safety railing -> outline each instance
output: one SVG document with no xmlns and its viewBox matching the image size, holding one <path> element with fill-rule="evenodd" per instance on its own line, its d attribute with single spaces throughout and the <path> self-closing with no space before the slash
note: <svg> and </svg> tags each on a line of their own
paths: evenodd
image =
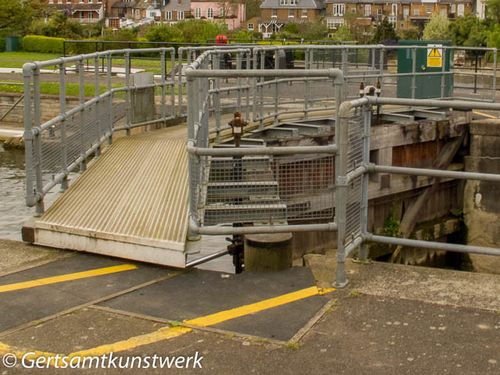
<svg viewBox="0 0 500 375">
<path fill-rule="evenodd" d="M 23 71 L 24 77 L 24 121 L 25 129 L 24 136 L 26 155 L 26 201 L 28 206 L 36 206 L 37 215 L 44 212 L 44 195 L 59 184 L 64 191 L 68 186 L 68 177 L 73 172 L 85 170 L 88 159 L 99 154 L 102 146 L 107 140 L 110 144 L 114 132 L 124 130 L 129 134 L 133 128 L 161 124 L 176 117 L 175 102 L 175 56 L 174 49 L 160 48 L 110 51 L 25 64 Z M 54 111 L 54 105 L 44 106 L 42 102 L 41 88 L 46 84 L 41 81 L 42 70 L 53 70 L 59 75 L 58 99 L 50 98 L 58 108 L 58 115 L 44 122 L 48 112 Z M 155 114 L 140 115 L 134 111 L 133 103 L 139 90 L 153 89 L 152 99 L 159 98 L 158 102 L 153 104 Z M 143 56 L 157 56 L 156 64 L 147 66 L 153 71 L 149 81 L 140 83 L 132 80 L 133 73 L 138 72 L 133 67 L 133 61 L 139 60 Z M 68 100 L 70 93 L 78 98 L 76 104 Z"/>
<path fill-rule="evenodd" d="M 242 147 L 235 147 L 232 137 L 220 124 L 223 115 L 220 94 L 224 91 L 230 93 L 228 100 L 230 107 L 243 108 L 242 114 L 251 129 L 259 130 L 267 119 L 273 125 L 281 115 L 292 112 L 304 114 L 305 101 L 293 100 L 304 96 L 300 89 L 291 93 L 291 87 L 306 80 L 326 86 L 331 95 L 322 99 L 324 106 L 306 109 L 309 114 L 337 108 L 341 100 L 343 77 L 340 69 L 309 70 L 268 69 L 220 69 L 222 60 L 230 51 L 208 51 L 201 54 L 186 70 L 188 100 L 188 141 L 190 189 L 190 230 L 192 234 L 222 234 L 269 233 L 335 229 L 334 214 L 334 183 L 336 143 L 333 138 L 333 125 L 328 145 L 288 146 L 267 147 L 260 139 L 242 138 Z M 258 66 L 263 60 L 254 54 L 252 66 Z M 289 92 L 280 94 L 281 85 L 286 85 Z M 249 68 L 251 63 L 247 56 L 247 60 L 239 59 L 238 66 L 244 60 Z M 271 115 L 263 114 L 267 107 L 272 111 Z M 272 94 L 265 95 L 268 85 Z M 236 51 L 236 53 L 248 53 L 248 51 Z M 294 106 L 295 110 L 290 109 L 290 103 Z"/>
<path fill-rule="evenodd" d="M 336 285 L 341 286 L 346 285 L 345 261 L 355 250 L 359 249 L 359 259 L 364 262 L 368 256 L 367 243 L 372 242 L 403 246 L 469 253 L 475 253 L 500 256 L 500 249 L 470 245 L 456 244 L 392 237 L 374 234 L 368 231 L 368 191 L 369 175 L 380 173 L 398 174 L 412 176 L 425 176 L 437 178 L 444 178 L 500 182 L 500 174 L 494 174 L 393 166 L 370 163 L 370 130 L 374 107 L 386 105 L 412 107 L 412 108 L 425 107 L 461 110 L 483 110 L 496 111 L 500 110 L 500 104 L 494 103 L 482 103 L 469 101 L 389 98 L 381 98 L 374 96 L 365 96 L 358 99 L 344 102 L 340 107 L 338 118 L 339 122 L 337 165 L 338 169 L 336 187 L 336 208 L 338 243 Z"/>
<path fill-rule="evenodd" d="M 479 72 L 467 71 L 454 56 L 455 50 L 473 53 L 475 49 L 440 46 L 442 55 L 441 67 L 437 72 L 422 71 L 416 58 L 427 46 L 340 45 L 334 46 L 304 45 L 269 46 L 240 46 L 231 45 L 222 47 L 207 46 L 178 48 L 153 48 L 109 51 L 26 64 L 24 70 L 26 95 L 24 108 L 27 186 L 26 204 L 37 207 L 38 214 L 44 211 L 43 196 L 58 184 L 65 190 L 70 173 L 85 169 L 88 159 L 98 154 L 106 141 L 110 142 L 114 133 L 123 130 L 129 135 L 134 128 L 161 125 L 170 120 L 183 120 L 188 114 L 188 106 L 194 101 L 205 116 L 200 124 L 208 121 L 212 126 L 203 128 L 205 141 L 213 140 L 219 145 L 229 134 L 227 114 L 238 110 L 254 129 L 262 130 L 269 125 L 274 126 L 286 118 L 301 119 L 316 115 L 333 116 L 343 98 L 359 97 L 361 83 L 364 87 L 363 92 L 376 91 L 377 95 L 392 96 L 419 97 L 423 78 L 440 79 L 439 90 L 433 96 L 443 99 L 469 97 L 473 99 L 493 101 L 496 95 L 497 49 L 481 49 L 481 53 L 490 54 L 492 63 L 489 68 Z M 43 105 L 41 76 L 48 68 L 59 75 L 58 104 L 58 116 L 51 116 L 52 106 Z M 154 110 L 144 116 L 137 113 L 134 103 L 140 90 L 153 90 Z M 397 70 L 399 55 L 412 61 L 405 73 Z M 344 86 L 328 75 L 332 68 L 343 72 Z M 136 73 L 150 72 L 153 80 L 137 83 Z M 247 137 L 247 145 L 263 145 L 260 140 Z M 200 91 L 195 87 L 203 78 L 208 85 Z M 187 84 L 191 76 L 195 93 L 189 94 Z M 476 94 L 468 90 L 471 78 L 475 82 Z M 69 96 L 77 97 L 76 103 Z M 204 63 L 195 68 L 189 66 Z"/>
</svg>

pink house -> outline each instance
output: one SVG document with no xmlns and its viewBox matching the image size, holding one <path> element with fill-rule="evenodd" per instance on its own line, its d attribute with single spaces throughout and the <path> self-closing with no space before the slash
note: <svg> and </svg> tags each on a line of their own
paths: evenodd
<svg viewBox="0 0 500 375">
<path fill-rule="evenodd" d="M 241 27 L 242 23 L 246 21 L 246 9 L 245 4 L 229 0 L 223 1 L 199 1 L 191 1 L 191 14 L 194 19 L 203 19 L 212 20 L 215 22 L 225 22 L 229 30 L 237 29 Z"/>
</svg>

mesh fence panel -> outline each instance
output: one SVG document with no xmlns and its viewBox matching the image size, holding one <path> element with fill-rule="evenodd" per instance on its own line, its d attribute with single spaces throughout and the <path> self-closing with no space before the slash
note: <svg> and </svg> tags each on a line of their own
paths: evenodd
<svg viewBox="0 0 500 375">
<path fill-rule="evenodd" d="M 282 224 L 295 220 L 332 220 L 334 207 L 334 156 L 310 155 L 221 157 L 205 157 L 196 178 L 201 180 L 197 188 L 197 218 L 206 226 L 234 223 L 273 224 Z"/>
</svg>

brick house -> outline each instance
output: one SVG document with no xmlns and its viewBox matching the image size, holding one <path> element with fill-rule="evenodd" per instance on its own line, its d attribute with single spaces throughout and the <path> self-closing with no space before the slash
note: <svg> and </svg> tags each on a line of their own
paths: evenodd
<svg viewBox="0 0 500 375">
<path fill-rule="evenodd" d="M 390 2 L 383 0 L 326 0 L 326 12 L 325 17 L 326 23 L 329 29 L 334 30 L 340 26 L 346 24 L 364 27 L 369 27 L 375 25 L 386 18 L 393 24 L 396 30 L 414 27 L 418 27 L 422 28 L 428 21 L 433 13 L 439 12 L 445 14 L 451 19 L 473 13 L 473 0 L 402 0 Z"/>
<path fill-rule="evenodd" d="M 229 0 L 221 1 L 191 0 L 191 14 L 196 19 L 204 19 L 216 22 L 226 23 L 228 30 L 239 29 L 246 20 L 246 7 L 244 3 L 231 1 Z"/>
<path fill-rule="evenodd" d="M 102 0 L 47 0 L 48 8 L 57 11 L 65 12 L 68 16 L 68 17 L 76 20 L 82 23 L 96 23 L 103 19 L 105 15 L 105 6 Z"/>
<path fill-rule="evenodd" d="M 280 30 L 284 24 L 292 22 L 316 22 L 320 20 L 324 14 L 325 6 L 322 0 L 264 0 L 261 5 L 261 18 L 257 31 L 261 32 L 265 38 Z"/>
</svg>

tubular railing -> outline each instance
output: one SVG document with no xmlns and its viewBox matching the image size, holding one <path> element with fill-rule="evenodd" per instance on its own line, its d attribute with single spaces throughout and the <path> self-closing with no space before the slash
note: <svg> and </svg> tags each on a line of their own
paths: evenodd
<svg viewBox="0 0 500 375">
<path fill-rule="evenodd" d="M 197 234 L 270 233 L 316 230 L 333 230 L 337 227 L 333 220 L 334 158 L 337 148 L 334 142 L 324 145 L 269 147 L 262 143 L 249 147 L 235 147 L 231 142 L 221 146 L 221 121 L 223 105 L 220 97 L 222 92 L 229 93 L 229 107 L 246 108 L 242 112 L 254 114 L 246 118 L 255 129 L 261 128 L 266 120 L 271 119 L 274 124 L 282 114 L 293 112 L 304 113 L 305 101 L 294 101 L 296 95 L 303 99 L 303 94 L 286 96 L 280 87 L 286 84 L 289 91 L 291 86 L 303 83 L 306 79 L 327 86 L 331 96 L 322 99 L 326 104 L 320 107 L 307 109 L 308 113 L 335 109 L 341 99 L 343 79 L 342 72 L 338 69 L 311 70 L 265 69 L 249 69 L 250 63 L 248 56 L 236 56 L 238 68 L 245 57 L 246 69 L 217 69 L 228 51 L 208 51 L 201 54 L 186 70 L 188 99 L 188 144 L 190 179 L 190 230 L 192 235 Z M 317 207 L 303 207 L 305 198 L 317 194 L 314 203 Z M 254 54 L 253 67 L 264 61 Z M 297 224 L 312 220 L 324 222 L 324 224 Z M 264 113 L 266 107 L 272 110 L 271 116 Z M 214 132 L 215 136 L 212 144 L 210 134 Z M 290 104 L 294 104 L 295 110 L 290 110 Z M 234 51 L 241 54 L 248 50 Z M 224 80 L 229 82 L 222 86 Z"/>
<path fill-rule="evenodd" d="M 338 161 L 338 168 L 336 188 L 336 203 L 338 240 L 336 285 L 341 286 L 346 285 L 347 279 L 345 272 L 345 259 L 359 247 L 359 257 L 362 262 L 367 260 L 367 252 L 366 243 L 373 242 L 404 246 L 470 253 L 475 253 L 500 256 L 500 249 L 468 245 L 455 244 L 391 237 L 378 235 L 368 232 L 368 183 L 370 174 L 383 173 L 458 179 L 465 179 L 500 182 L 500 174 L 452 171 L 444 170 L 375 165 L 369 161 L 370 142 L 370 130 L 373 106 L 394 105 L 413 107 L 427 107 L 464 110 L 477 109 L 495 111 L 500 110 L 500 104 L 471 102 L 416 99 L 380 98 L 373 96 L 366 96 L 362 98 L 342 103 L 339 110 Z"/>
<path fill-rule="evenodd" d="M 25 64 L 23 69 L 25 98 L 24 109 L 26 164 L 26 200 L 28 206 L 36 206 L 37 215 L 44 212 L 43 200 L 46 193 L 60 183 L 62 191 L 67 188 L 70 173 L 85 169 L 87 161 L 90 157 L 99 155 L 103 144 L 106 140 L 111 143 L 113 133 L 124 129 L 128 135 L 133 128 L 163 123 L 176 117 L 175 104 L 175 84 L 174 73 L 168 74 L 168 65 L 175 66 L 175 49 L 161 48 L 111 51 L 70 57 L 41 62 Z M 58 98 L 59 115 L 43 123 L 47 106 L 42 106 L 41 93 L 42 82 L 40 78 L 42 69 L 55 69 L 59 77 Z M 159 91 L 158 115 L 146 121 L 137 121 L 132 106 L 133 95 L 138 89 L 152 88 Z M 156 55 L 158 59 L 155 67 L 158 73 L 152 83 L 138 87 L 132 83 L 132 58 L 136 55 Z M 68 96 L 70 89 L 79 102 L 71 106 Z"/>
<path fill-rule="evenodd" d="M 71 173 L 85 170 L 88 159 L 99 155 L 104 144 L 111 142 L 115 132 L 124 131 L 129 135 L 134 128 L 165 124 L 170 120 L 183 120 L 187 115 L 190 188 L 190 229 L 192 233 L 209 234 L 258 233 L 322 230 L 337 230 L 339 243 L 337 285 L 346 284 L 344 265 L 346 256 L 359 246 L 361 259 L 366 257 L 367 240 L 389 243 L 412 241 L 373 235 L 367 232 L 368 189 L 368 173 L 397 173 L 435 175 L 442 172 L 374 166 L 369 163 L 371 105 L 395 105 L 500 110 L 498 104 L 450 101 L 459 97 L 496 101 L 497 49 L 482 49 L 492 56 L 493 63 L 488 73 L 467 71 L 455 64 L 454 51 L 470 49 L 443 46 L 442 70 L 424 73 L 417 64 L 416 55 L 427 46 L 318 46 L 304 45 L 282 46 L 229 46 L 222 47 L 200 47 L 172 48 L 155 48 L 108 51 L 24 65 L 25 102 L 24 107 L 26 162 L 26 202 L 40 214 L 44 212 L 44 195 L 58 184 L 65 190 Z M 271 146 L 250 134 L 274 127 L 287 118 L 306 119 L 316 116 L 338 117 L 331 126 L 328 144 Z M 47 121 L 47 109 L 41 100 L 42 70 L 53 69 L 59 78 L 58 115 Z M 154 89 L 155 113 L 140 120 L 134 110 L 134 96 L 143 89 Z M 247 123 L 245 142 L 239 149 L 231 145 L 231 127 L 226 124 L 236 109 Z M 396 96 L 398 80 L 406 80 L 402 94 L 409 99 L 398 99 L 366 96 L 340 105 L 343 100 L 359 97 L 360 83 L 373 87 L 380 81 L 382 96 Z M 416 99 L 421 77 L 434 77 L 440 80 L 439 92 L 435 96 L 446 101 Z M 408 72 L 398 73 L 393 62 L 397 51 L 414 59 Z M 136 86 L 135 74 L 144 70 L 153 73 L 153 81 Z M 498 175 L 464 173 L 460 176 L 498 181 Z M 497 254 L 496 250 L 464 246 L 463 250 Z M 471 86 L 471 77 L 480 95 L 464 91 Z M 455 172 L 442 171 L 447 177 L 456 178 Z M 77 104 L 69 100 L 69 95 L 77 97 Z M 429 246 L 418 242 L 411 246 Z"/>
</svg>

